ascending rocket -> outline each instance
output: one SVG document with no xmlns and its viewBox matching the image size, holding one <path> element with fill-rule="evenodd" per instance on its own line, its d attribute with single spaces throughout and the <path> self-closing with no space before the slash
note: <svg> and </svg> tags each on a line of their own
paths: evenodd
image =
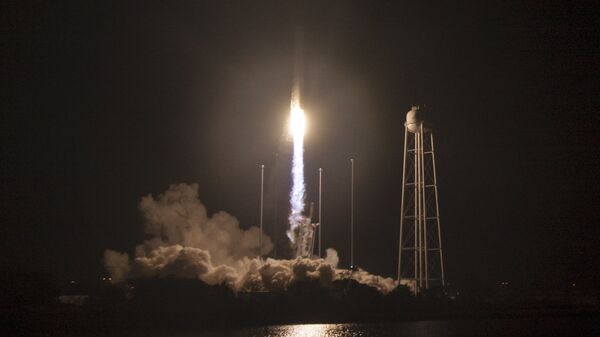
<svg viewBox="0 0 600 337">
<path fill-rule="evenodd" d="M 293 78 L 291 94 L 290 112 L 288 140 L 292 140 L 296 143 L 301 143 L 305 132 L 306 122 L 304 112 L 301 106 L 301 93 L 303 81 L 304 64 L 303 55 L 303 42 L 304 36 L 302 27 L 295 30 L 294 59 L 293 74 Z"/>
<path fill-rule="evenodd" d="M 295 33 L 294 61 L 293 78 L 293 82 L 291 96 L 291 108 L 300 107 L 301 87 L 302 87 L 304 66 L 303 53 L 303 45 L 304 35 L 302 27 L 297 27 Z"/>
</svg>

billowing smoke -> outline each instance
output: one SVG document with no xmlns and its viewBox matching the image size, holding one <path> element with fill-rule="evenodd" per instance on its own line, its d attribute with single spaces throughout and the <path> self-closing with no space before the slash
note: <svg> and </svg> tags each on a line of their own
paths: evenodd
<svg viewBox="0 0 600 337">
<path fill-rule="evenodd" d="M 393 279 L 372 275 L 362 270 L 354 272 L 336 268 L 339 261 L 336 250 L 328 249 L 325 259 L 306 259 L 298 258 L 291 260 L 263 259 L 259 257 L 259 230 L 256 226 L 246 230 L 240 229 L 238 220 L 228 213 L 221 211 L 209 217 L 205 208 L 198 198 L 198 185 L 177 184 L 170 186 L 168 190 L 156 198 L 150 195 L 142 198 L 140 208 L 145 220 L 145 230 L 150 238 L 136 247 L 134 256 L 131 260 L 127 254 L 106 250 L 104 254 L 104 265 L 115 283 L 121 282 L 129 278 L 166 277 L 199 279 L 210 285 L 225 284 L 235 291 L 244 290 L 284 290 L 294 282 L 309 279 L 317 279 L 325 287 L 340 279 L 353 279 L 360 283 L 371 286 L 386 294 L 397 286 Z M 263 234 L 263 247 L 260 255 L 267 255 L 273 247 L 271 239 Z"/>
</svg>

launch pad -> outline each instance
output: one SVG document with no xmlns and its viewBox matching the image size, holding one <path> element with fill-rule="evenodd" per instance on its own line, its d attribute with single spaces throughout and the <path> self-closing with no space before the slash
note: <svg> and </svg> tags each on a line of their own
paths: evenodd
<svg viewBox="0 0 600 337">
<path fill-rule="evenodd" d="M 314 249 L 316 233 L 316 229 L 321 225 L 318 223 L 313 223 L 312 219 L 314 211 L 314 205 L 315 204 L 311 203 L 309 215 L 303 218 L 297 225 L 294 229 L 294 235 L 296 239 L 295 245 L 296 249 L 296 258 L 310 258 L 314 256 Z"/>
</svg>

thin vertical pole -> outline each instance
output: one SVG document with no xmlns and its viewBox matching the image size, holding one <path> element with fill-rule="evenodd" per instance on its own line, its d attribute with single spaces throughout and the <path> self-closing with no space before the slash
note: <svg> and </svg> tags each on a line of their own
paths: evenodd
<svg viewBox="0 0 600 337">
<path fill-rule="evenodd" d="M 262 256 L 263 238 L 263 225 L 264 203 L 264 164 L 261 164 L 261 184 L 260 205 L 260 224 L 259 245 L 259 256 Z"/>
<path fill-rule="evenodd" d="M 322 224 L 322 175 L 323 169 L 319 167 L 319 205 L 318 224 L 319 222 L 318 234 L 319 238 L 318 243 L 318 256 L 321 257 L 322 251 L 322 245 L 321 247 L 322 239 L 322 230 L 321 232 Z"/>
<path fill-rule="evenodd" d="M 405 218 L 404 211 L 404 204 L 405 184 L 406 166 L 407 148 L 408 132 L 406 124 L 404 129 L 405 133 L 404 141 L 403 160 L 402 178 L 401 197 L 401 208 L 400 227 L 399 240 L 398 263 L 398 273 L 397 280 L 400 284 L 401 276 L 401 267 L 403 244 L 403 234 L 404 216 Z"/>
<path fill-rule="evenodd" d="M 425 283 L 425 288 L 429 289 L 428 261 L 427 236 L 428 227 L 427 218 L 426 188 L 425 170 L 424 139 L 424 135 L 423 124 L 421 124 L 420 136 L 421 140 L 421 158 L 422 166 L 421 164 L 422 184 L 422 211 L 423 221 L 422 219 L 423 227 L 423 246 Z"/>
<path fill-rule="evenodd" d="M 414 217 L 414 269 L 415 287 L 415 293 L 418 293 L 419 287 L 418 280 L 419 272 L 419 260 L 418 256 L 419 250 L 418 251 L 419 243 L 419 234 L 418 217 L 418 200 L 417 196 L 418 188 L 417 186 L 418 182 L 418 177 L 417 170 L 418 166 L 417 155 L 417 136 L 418 135 L 414 134 L 414 159 L 413 163 L 414 169 L 414 179 L 413 183 L 414 190 L 413 194 L 414 204 L 414 209 L 413 213 Z"/>
<path fill-rule="evenodd" d="M 350 159 L 351 163 L 351 269 L 354 269 L 354 159 L 352 158 Z"/>
<path fill-rule="evenodd" d="M 421 138 L 420 131 L 416 133 L 417 144 L 417 148 L 416 152 L 417 158 L 417 197 L 418 213 L 417 217 L 418 221 L 418 240 L 419 272 L 419 289 L 423 288 L 423 253 L 422 249 L 423 247 L 422 240 L 423 236 L 422 229 L 422 209 L 421 186 L 422 182 L 421 169 L 422 164 L 421 161 Z"/>
<path fill-rule="evenodd" d="M 438 190 L 437 183 L 436 168 L 434 146 L 433 133 L 430 133 L 431 147 L 432 164 L 433 168 L 434 188 L 435 193 L 436 215 L 437 222 L 438 240 L 438 246 L 439 250 L 440 262 L 441 276 L 442 286 L 445 286 L 444 265 L 443 261 L 442 242 L 441 235 L 440 218 L 439 209 Z"/>
<path fill-rule="evenodd" d="M 272 231 L 273 237 L 277 238 L 279 233 L 278 220 L 279 196 L 280 193 L 279 188 L 280 173 L 278 169 L 279 165 L 279 155 L 277 151 L 275 154 L 275 162 L 273 166 L 272 171 L 275 177 L 274 187 L 275 193 L 275 199 L 273 213 L 273 220 Z M 277 244 L 275 244 L 272 253 L 274 257 L 278 256 L 277 248 Z"/>
</svg>

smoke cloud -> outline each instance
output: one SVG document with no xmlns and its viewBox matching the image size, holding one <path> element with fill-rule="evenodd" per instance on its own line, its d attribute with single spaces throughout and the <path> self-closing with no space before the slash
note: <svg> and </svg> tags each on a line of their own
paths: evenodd
<svg viewBox="0 0 600 337">
<path fill-rule="evenodd" d="M 112 250 L 106 250 L 104 253 L 104 263 L 105 267 L 111 275 L 113 282 L 118 283 L 123 282 L 127 277 L 130 270 L 129 262 L 129 258 L 128 254 L 124 253 L 123 254 Z"/>
<path fill-rule="evenodd" d="M 114 283 L 122 282 L 130 278 L 167 277 L 199 279 L 210 285 L 225 284 L 235 291 L 268 290 L 272 291 L 285 290 L 294 282 L 310 279 L 318 280 L 321 285 L 326 287 L 336 280 L 350 279 L 375 288 L 383 293 L 388 293 L 396 287 L 396 282 L 392 279 L 373 275 L 361 270 L 354 272 L 337 268 L 339 260 L 336 250 L 327 249 L 325 259 L 296 258 L 291 260 L 263 259 L 258 256 L 267 254 L 273 249 L 273 244 L 269 236 L 263 235 L 263 246 L 259 255 L 259 230 L 256 226 L 246 230 L 241 229 L 237 219 L 223 210 L 209 217 L 205 207 L 198 198 L 198 184 L 175 184 L 170 186 L 166 192 L 155 197 L 151 195 L 141 198 L 140 209 L 145 220 L 145 231 L 150 238 L 136 247 L 134 256 L 131 260 L 127 254 L 109 250 L 104 251 L 104 264 Z"/>
</svg>

